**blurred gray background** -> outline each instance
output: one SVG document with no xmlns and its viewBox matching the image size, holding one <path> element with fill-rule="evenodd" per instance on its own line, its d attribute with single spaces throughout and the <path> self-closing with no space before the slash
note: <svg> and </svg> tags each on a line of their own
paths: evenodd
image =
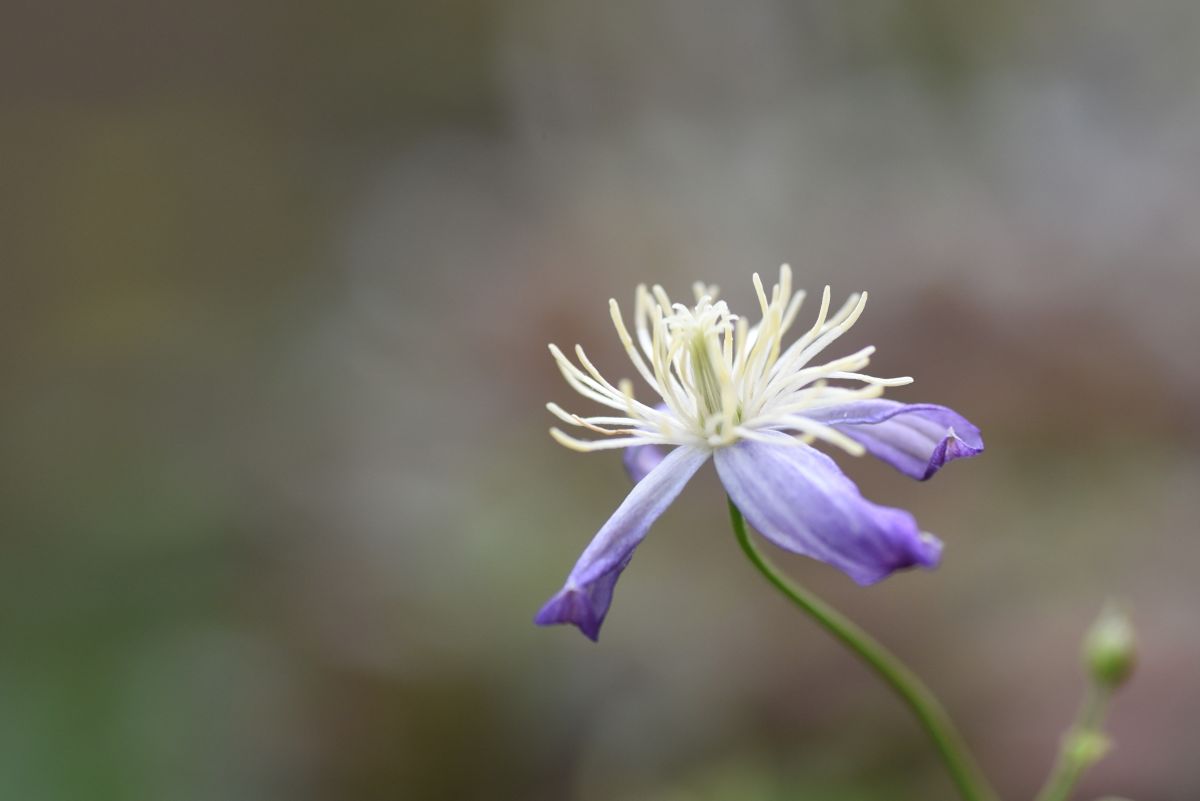
<svg viewBox="0 0 1200 801">
<path fill-rule="evenodd" d="M 1028 799 L 1042 780 L 1082 688 L 1077 641 L 1107 596 L 1129 602 L 1142 639 L 1142 666 L 1110 718 L 1117 750 L 1087 777 L 1081 799 L 1114 792 L 1142 801 L 1200 798 L 1200 634 L 1198 630 L 1200 345 L 1200 5 L 1193 2 L 567 2 L 173 3 L 16 0 L 0 30 L 0 428 L 0 799 L 707 801 L 742 799 L 951 799 L 954 793 L 918 728 L 875 680 L 771 592 L 739 555 L 712 472 L 705 471 L 654 529 L 622 580 L 599 646 L 566 628 L 536 630 L 529 619 L 629 488 L 616 454 L 572 454 L 549 440 L 546 400 L 585 412 L 552 365 L 545 343 L 584 344 L 608 376 L 633 375 L 608 322 L 607 298 L 629 303 L 639 281 L 682 295 L 696 279 L 719 283 L 736 309 L 753 310 L 750 276 L 791 262 L 801 286 L 873 293 L 866 315 L 841 347 L 878 344 L 877 373 L 918 378 L 891 398 L 950 404 L 982 427 L 989 452 L 919 485 L 863 459 L 847 466 L 871 499 L 909 508 L 947 543 L 943 567 L 863 590 L 822 564 L 779 555 L 787 569 L 879 634 L 940 692 L 1004 794 Z"/>
</svg>

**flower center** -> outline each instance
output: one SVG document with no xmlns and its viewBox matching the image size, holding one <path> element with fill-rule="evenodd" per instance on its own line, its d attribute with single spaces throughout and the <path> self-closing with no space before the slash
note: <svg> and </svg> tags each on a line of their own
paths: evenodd
<svg viewBox="0 0 1200 801">
<path fill-rule="evenodd" d="M 694 307 L 672 302 L 660 286 L 637 288 L 633 334 L 626 326 L 615 299 L 608 302 L 613 323 L 632 364 L 662 402 L 646 403 L 634 398 L 632 383 L 624 380 L 615 385 L 605 379 L 577 345 L 575 351 L 581 367 L 572 364 L 556 346 L 549 348 L 569 384 L 585 397 L 612 409 L 615 413 L 581 418 L 549 403 L 548 409 L 562 421 L 605 436 L 599 440 L 578 439 L 553 428 L 550 433 L 562 444 L 578 450 L 598 450 L 648 444 L 720 448 L 747 438 L 778 442 L 778 431 L 790 433 L 800 442 L 821 439 L 857 454 L 863 447 L 835 429 L 805 414 L 810 409 L 880 396 L 884 387 L 910 383 L 911 377 L 879 378 L 857 372 L 868 365 L 873 347 L 821 364 L 813 360 L 855 323 L 865 305 L 866 293 L 852 295 L 841 309 L 830 314 L 830 291 L 825 287 L 815 323 L 784 348 L 783 340 L 796 318 L 805 293 L 792 291 L 790 267 L 782 266 L 779 281 L 768 295 L 756 273 L 752 278 L 763 320 L 753 326 L 730 312 L 725 302 L 716 299 L 716 288 L 696 283 Z"/>
<path fill-rule="evenodd" d="M 693 308 L 678 303 L 667 307 L 660 298 L 659 309 L 666 313 L 661 319 L 659 345 L 654 352 L 654 369 L 657 387 L 668 387 L 663 398 L 681 420 L 691 419 L 688 426 L 698 439 L 715 444 L 733 441 L 733 431 L 740 419 L 740 402 L 733 378 L 732 347 L 737 319 L 723 301 L 715 301 L 705 287 L 696 287 L 697 301 Z"/>
<path fill-rule="evenodd" d="M 689 352 L 692 377 L 695 385 L 695 396 L 705 417 L 721 416 L 723 407 L 721 383 L 718 378 L 717 368 L 713 361 L 712 349 L 716 347 L 708 334 L 698 334 L 692 338 Z"/>
</svg>

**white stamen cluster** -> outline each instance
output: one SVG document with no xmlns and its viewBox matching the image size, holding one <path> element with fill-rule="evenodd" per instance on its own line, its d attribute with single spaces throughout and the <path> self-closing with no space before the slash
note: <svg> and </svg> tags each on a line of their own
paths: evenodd
<svg viewBox="0 0 1200 801">
<path fill-rule="evenodd" d="M 604 435 L 605 439 L 578 439 L 552 427 L 550 434 L 560 443 L 575 450 L 588 451 L 644 445 L 684 445 L 714 449 L 748 438 L 778 443 L 766 430 L 794 432 L 797 442 L 826 441 L 858 456 L 864 448 L 830 426 L 804 416 L 807 409 L 881 396 L 884 387 L 912 383 L 911 377 L 881 379 L 858 372 L 868 365 L 874 346 L 819 366 L 810 362 L 855 324 L 866 303 L 867 293 L 854 294 L 830 317 L 830 289 L 825 287 L 816 322 L 785 349 L 781 342 L 795 320 L 806 293 L 792 292 L 791 269 L 784 264 L 769 300 L 757 273 L 752 277 L 763 319 L 752 328 L 717 299 L 717 287 L 695 284 L 695 307 L 671 303 L 663 288 L 638 286 L 634 314 L 635 343 L 614 300 L 610 300 L 610 311 L 618 335 L 638 373 L 660 397 L 662 409 L 636 400 L 628 379 L 615 386 L 604 378 L 577 344 L 575 352 L 582 369 L 574 364 L 553 343 L 549 348 L 569 385 L 583 396 L 620 412 L 618 416 L 580 417 L 550 402 L 546 407 L 563 422 Z M 829 385 L 829 381 L 858 382 L 859 386 Z"/>
</svg>

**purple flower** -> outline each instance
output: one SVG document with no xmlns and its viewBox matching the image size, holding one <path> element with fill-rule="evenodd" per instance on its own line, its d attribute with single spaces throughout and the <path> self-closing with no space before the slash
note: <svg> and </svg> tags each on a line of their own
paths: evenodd
<svg viewBox="0 0 1200 801">
<path fill-rule="evenodd" d="M 869 502 L 828 456 L 810 445 L 818 440 L 857 456 L 867 452 L 914 478 L 925 481 L 949 461 L 974 456 L 984 449 L 978 428 L 952 410 L 932 404 L 904 404 L 880 398 L 884 387 L 909 384 L 912 378 L 878 378 L 863 374 L 874 347 L 816 366 L 811 361 L 858 320 L 867 299 L 866 292 L 852 297 L 830 317 L 827 286 L 815 324 L 785 348 L 781 342 L 797 316 L 804 292 L 791 293 L 791 271 L 785 264 L 769 299 L 757 274 L 753 277 L 763 319 L 751 327 L 716 299 L 716 288 L 697 284 L 695 307 L 672 304 L 661 287 L 639 287 L 635 307 L 635 343 L 614 300 L 609 305 L 616 330 L 635 368 L 660 398 L 653 406 L 635 400 L 628 380 L 614 386 L 600 374 L 577 345 L 578 367 L 555 346 L 549 347 L 569 385 L 585 397 L 616 411 L 614 415 L 581 417 L 548 403 L 548 409 L 563 422 L 603 435 L 603 439 L 579 439 L 554 428 L 551 436 L 568 447 L 582 451 L 621 448 L 635 487 L 585 549 L 563 586 L 534 617 L 539 626 L 570 622 L 595 641 L 611 602 L 615 583 L 648 530 L 710 456 L 729 497 L 755 529 L 777 546 L 830 564 L 865 586 L 904 568 L 937 566 L 942 546 L 936 537 L 920 530 L 909 512 Z"/>
</svg>

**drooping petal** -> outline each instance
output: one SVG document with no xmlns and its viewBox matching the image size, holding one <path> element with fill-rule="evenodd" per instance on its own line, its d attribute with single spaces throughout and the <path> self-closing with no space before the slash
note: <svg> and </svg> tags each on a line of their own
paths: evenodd
<svg viewBox="0 0 1200 801">
<path fill-rule="evenodd" d="M 651 525 L 675 499 L 686 484 L 709 456 L 707 452 L 684 446 L 672 451 L 638 483 L 593 539 L 578 560 L 562 589 L 547 602 L 533 619 L 539 625 L 569 623 L 575 625 L 590 639 L 595 640 L 610 604 L 614 585 Z"/>
<path fill-rule="evenodd" d="M 862 497 L 857 487 L 827 455 L 780 433 L 780 444 L 746 440 L 717 451 L 714 458 L 718 474 L 731 499 L 756 530 L 781 548 L 823 561 L 845 572 L 856 582 L 864 585 L 876 582 L 897 570 L 914 566 L 933 567 L 938 563 L 942 544 L 934 537 L 919 530 L 912 515 L 902 510 L 873 504 Z"/>
<path fill-rule="evenodd" d="M 947 463 L 956 459 L 976 456 L 984 450 L 984 444 L 979 429 L 953 410 L 943 406 L 931 404 L 904 404 L 890 400 L 874 399 L 803 411 L 804 416 L 832 426 L 863 445 L 871 454 L 917 480 L 927 480 Z"/>
<path fill-rule="evenodd" d="M 632 481 L 636 484 L 648 475 L 667 455 L 667 450 L 657 445 L 639 445 L 626 448 L 623 454 L 623 464 Z"/>
</svg>

